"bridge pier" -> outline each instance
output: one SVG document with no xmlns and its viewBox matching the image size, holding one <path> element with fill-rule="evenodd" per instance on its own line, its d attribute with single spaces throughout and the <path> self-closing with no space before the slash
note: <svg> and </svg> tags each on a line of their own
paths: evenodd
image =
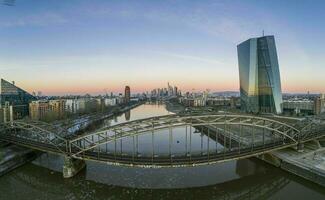
<svg viewBox="0 0 325 200">
<path fill-rule="evenodd" d="M 318 140 L 319 144 L 323 147 L 325 147 L 325 138 L 322 138 Z"/>
<path fill-rule="evenodd" d="M 300 143 L 300 141 L 297 145 L 297 151 L 299 152 L 303 152 L 304 150 L 304 143 Z"/>
<path fill-rule="evenodd" d="M 66 178 L 70 178 L 74 176 L 82 170 L 86 165 L 86 164 L 84 160 L 80 160 L 72 158 L 68 156 L 65 156 L 64 158 L 63 173 L 63 177 Z"/>
<path fill-rule="evenodd" d="M 263 154 L 258 156 L 256 156 L 260 159 L 274 166 L 279 167 L 281 166 L 281 161 L 282 163 L 281 159 L 275 156 L 271 153 L 265 153 L 267 154 Z"/>
</svg>

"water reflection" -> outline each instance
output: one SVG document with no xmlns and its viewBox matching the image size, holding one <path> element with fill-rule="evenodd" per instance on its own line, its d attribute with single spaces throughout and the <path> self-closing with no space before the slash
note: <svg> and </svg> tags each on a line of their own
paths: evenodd
<svg viewBox="0 0 325 200">
<path fill-rule="evenodd" d="M 131 110 L 127 111 L 125 113 L 125 120 L 128 121 L 130 120 L 131 116 Z"/>
<path fill-rule="evenodd" d="M 273 195 L 288 185 L 291 181 L 276 169 L 272 168 L 258 167 L 253 161 L 247 160 L 237 161 L 237 168 L 244 168 L 243 170 L 238 173 L 244 172 L 243 177 L 222 183 L 211 186 L 198 188 L 166 190 L 142 189 L 135 189 L 106 185 L 94 181 L 86 180 L 86 170 L 75 178 L 69 179 L 62 179 L 61 174 L 33 164 L 24 166 L 21 170 L 15 171 L 9 175 L 4 177 L 0 184 L 2 191 L 7 191 L 0 198 L 9 199 L 154 199 L 243 199 L 264 199 Z M 256 170 L 254 173 L 247 176 L 245 169 L 252 169 L 252 164 Z"/>
<path fill-rule="evenodd" d="M 155 131 L 154 134 L 150 133 L 145 133 L 140 135 L 127 137 L 109 142 L 110 143 L 103 144 L 98 148 L 102 152 L 112 153 L 125 156 L 128 155 L 145 156 L 149 157 L 152 156 L 156 157 L 161 156 L 167 156 L 171 154 L 174 156 L 184 156 L 190 152 L 194 155 L 206 155 L 208 151 L 212 154 L 218 151 L 219 152 L 224 148 L 216 139 L 215 135 L 202 134 L 193 127 L 185 127 L 181 127 L 173 128 L 171 134 L 165 129 Z M 108 133 L 112 135 L 115 133 Z M 95 152 L 98 149 L 94 149 Z"/>
<path fill-rule="evenodd" d="M 210 186 L 197 188 L 179 189 L 166 190 L 158 189 L 142 189 L 119 187 L 87 180 L 86 170 L 75 178 L 69 179 L 62 179 L 62 174 L 57 172 L 52 172 L 46 168 L 31 164 L 25 166 L 3 177 L 0 182 L 1 194 L 0 199 L 12 200 L 13 199 L 46 199 L 50 200 L 59 199 L 140 199 L 230 199 L 279 199 L 290 196 L 289 192 L 297 194 L 296 199 L 303 199 L 307 196 L 312 196 L 312 199 L 322 199 L 324 192 L 321 188 L 317 188 L 313 185 L 307 184 L 307 187 L 301 187 L 302 190 L 296 190 L 298 183 L 297 178 L 285 175 L 283 172 L 276 168 L 270 167 L 266 167 L 257 161 L 245 160 L 237 162 L 236 172 L 239 173 L 240 178 L 228 181 Z"/>
</svg>

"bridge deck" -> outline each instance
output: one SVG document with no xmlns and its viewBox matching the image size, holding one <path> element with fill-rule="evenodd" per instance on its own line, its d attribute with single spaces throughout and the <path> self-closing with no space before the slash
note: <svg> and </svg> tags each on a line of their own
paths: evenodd
<svg viewBox="0 0 325 200">
<path fill-rule="evenodd" d="M 299 130 L 292 126 L 272 119 L 247 115 L 215 115 L 187 116 L 170 115 L 138 120 L 109 127 L 100 130 L 96 132 L 70 139 L 64 134 L 67 132 L 50 125 L 48 131 L 46 128 L 46 123 L 16 121 L 12 123 L 2 124 L 0 128 L 0 140 L 13 143 L 42 151 L 59 154 L 79 159 L 89 160 L 117 165 L 148 167 L 174 167 L 193 166 L 223 162 L 236 159 L 240 159 L 254 156 L 268 152 L 297 145 L 298 143 L 319 138 L 325 136 L 325 125 L 306 122 L 303 123 L 302 129 Z M 209 145 L 202 153 L 202 142 L 201 145 L 201 151 L 185 151 L 182 153 L 176 153 L 171 151 L 171 146 L 172 128 L 186 126 L 186 142 L 188 133 L 191 137 L 192 132 L 188 132 L 187 127 L 208 127 L 207 137 L 212 139 L 209 128 L 214 127 L 216 131 L 216 138 L 223 137 L 222 149 L 209 149 Z M 116 147 L 116 142 L 125 138 L 133 138 L 146 133 L 154 134 L 164 129 L 169 130 L 165 132 L 169 137 L 169 152 L 167 155 L 157 154 L 152 149 L 152 153 L 139 153 L 134 150 L 134 138 L 133 141 L 133 152 L 122 152 L 121 146 L 121 153 L 117 152 Z M 101 146 L 109 143 L 115 143 L 115 150 L 110 150 L 102 151 Z M 238 143 L 231 143 L 232 139 Z M 152 138 L 152 146 L 154 146 L 154 141 Z"/>
</svg>

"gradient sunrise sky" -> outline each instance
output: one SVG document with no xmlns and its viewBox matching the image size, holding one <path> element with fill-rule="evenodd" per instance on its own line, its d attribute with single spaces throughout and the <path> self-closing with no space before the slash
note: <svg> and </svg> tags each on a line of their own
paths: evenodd
<svg viewBox="0 0 325 200">
<path fill-rule="evenodd" d="M 15 81 L 17 85 L 29 91 L 41 91 L 47 95 L 78 94 L 90 93 L 95 95 L 105 91 L 122 92 L 125 85 L 130 85 L 132 92 L 149 91 L 154 88 L 166 86 L 168 81 L 173 85 L 179 86 L 182 91 L 201 90 L 210 89 L 211 91 L 238 90 L 239 82 L 236 45 L 249 38 L 261 36 L 264 29 L 266 35 L 275 35 L 280 67 L 283 92 L 309 92 L 316 93 L 325 92 L 325 1 L 282 0 L 276 1 L 245 0 L 217 1 L 166 0 L 162 1 L 122 0 L 103 1 L 91 0 L 71 0 L 67 1 L 49 0 L 15 0 L 15 6 L 0 5 L 0 77 Z"/>
</svg>

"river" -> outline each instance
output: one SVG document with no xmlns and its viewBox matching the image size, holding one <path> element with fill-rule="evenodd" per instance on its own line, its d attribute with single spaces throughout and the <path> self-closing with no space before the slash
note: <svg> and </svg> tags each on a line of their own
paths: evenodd
<svg viewBox="0 0 325 200">
<path fill-rule="evenodd" d="M 325 189 L 322 187 L 267 164 L 255 158 L 228 162 L 220 164 L 186 168 L 147 169 L 112 166 L 94 162 L 87 162 L 87 168 L 71 179 L 63 179 L 61 174 L 63 161 L 61 156 L 49 154 L 43 154 L 31 163 L 25 165 L 0 178 L 0 200 L 11 200 L 30 199 L 51 200 L 62 199 L 66 200 L 85 199 L 180 199 L 296 199 L 311 199 L 316 200 L 325 198 Z M 113 119 L 104 120 L 98 128 L 137 119 L 154 116 L 169 114 L 164 105 L 158 104 L 145 104 Z M 200 141 L 207 141 L 204 135 L 195 134 L 193 147 L 200 147 Z M 181 138 L 176 137 L 174 147 L 175 152 L 183 147 Z M 147 139 L 144 135 L 143 145 Z M 141 153 L 146 154 L 145 147 Z M 164 137 L 155 139 L 164 140 Z M 162 153 L 165 148 L 161 148 Z"/>
</svg>

